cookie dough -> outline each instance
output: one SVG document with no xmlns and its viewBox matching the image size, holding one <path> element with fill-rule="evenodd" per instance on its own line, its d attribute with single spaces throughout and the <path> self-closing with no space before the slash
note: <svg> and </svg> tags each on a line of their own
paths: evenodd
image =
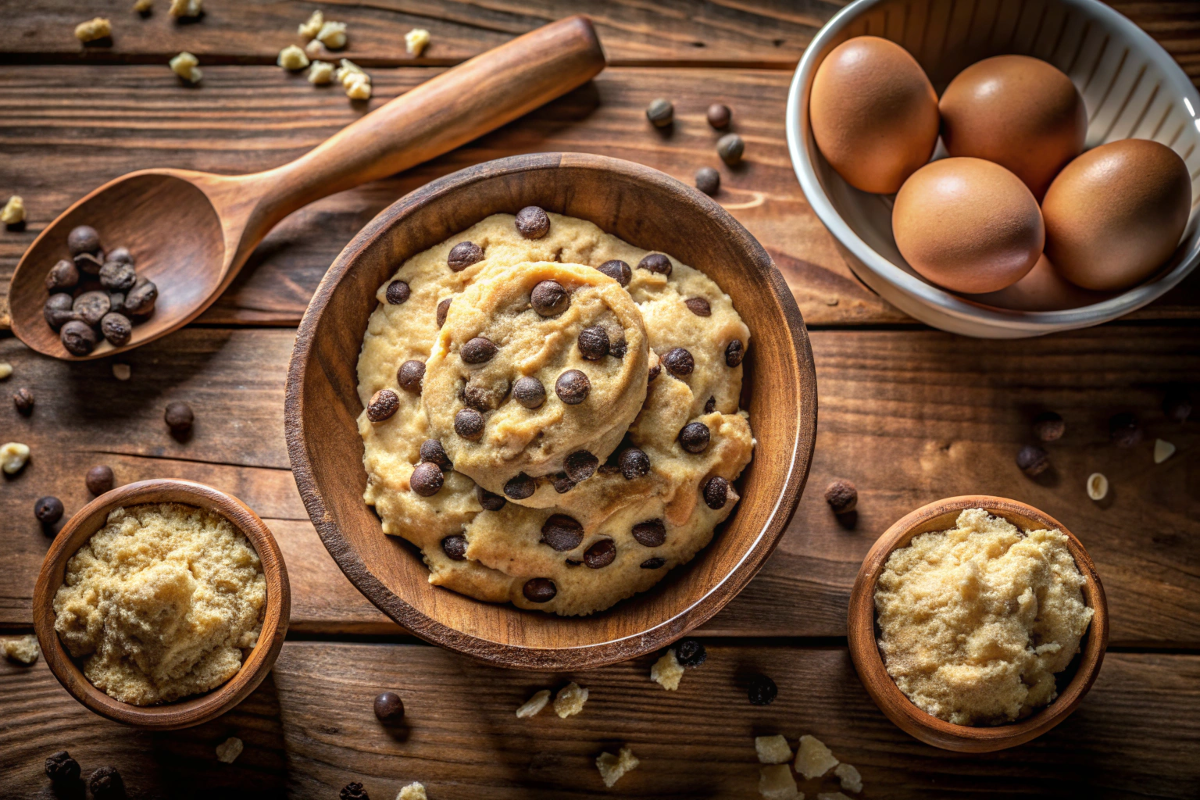
<svg viewBox="0 0 1200 800">
<path fill-rule="evenodd" d="M 518 216 L 498 214 L 407 260 L 379 290 L 358 363 L 359 394 L 365 410 L 358 420 L 368 480 L 363 499 L 377 510 L 385 534 L 401 536 L 421 549 L 432 583 L 481 599 L 566 615 L 595 613 L 650 587 L 705 546 L 739 499 L 733 483 L 752 457 L 753 440 L 747 415 L 739 409 L 743 358 L 750 334 L 727 296 L 710 278 L 666 255 L 638 249 L 583 220 L 528 209 Z M 596 365 L 580 355 L 578 333 L 600 322 L 612 347 L 618 325 L 625 338 L 625 357 L 606 356 L 598 384 L 621 401 L 554 433 L 563 443 L 547 456 L 529 435 L 521 411 L 536 418 L 560 404 L 555 369 L 572 364 L 591 375 Z M 464 343 L 486 331 L 523 335 L 513 320 L 522 317 L 557 338 L 535 351 L 531 339 L 522 340 L 534 361 L 524 362 L 501 341 L 491 358 L 469 366 L 455 363 Z M 453 416 L 465 408 L 469 379 L 503 371 L 508 387 L 498 377 L 471 399 L 492 410 L 481 411 L 483 436 L 456 443 Z M 568 282 L 580 308 L 534 318 L 532 289 L 545 279 Z M 542 406 L 522 407 L 513 385 L 516 364 L 537 375 L 547 398 Z M 566 457 L 582 444 L 597 459 L 593 473 L 568 475 Z M 520 433 L 491 441 L 485 438 L 499 419 Z M 617 290 L 627 294 L 642 322 L 630 324 L 630 310 Z M 633 422 L 626 423 L 629 394 L 635 395 Z M 506 454 L 524 468 L 504 469 Z M 638 334 L 646 337 L 643 363 Z"/>
</svg>

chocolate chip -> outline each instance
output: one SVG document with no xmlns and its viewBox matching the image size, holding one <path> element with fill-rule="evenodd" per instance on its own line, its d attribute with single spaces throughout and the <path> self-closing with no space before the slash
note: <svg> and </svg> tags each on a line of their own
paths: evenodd
<svg viewBox="0 0 1200 800">
<path fill-rule="evenodd" d="M 361 782 L 350 782 L 339 791 L 339 800 L 370 800 L 368 793 Z"/>
<path fill-rule="evenodd" d="M 717 143 L 717 152 L 721 159 L 727 164 L 732 166 L 740 162 L 742 159 L 745 147 L 743 139 L 737 133 L 732 133 L 721 137 Z"/>
<path fill-rule="evenodd" d="M 449 309 L 451 304 L 452 298 L 446 298 L 439 302 L 436 311 L 436 324 L 439 329 L 443 326 Z"/>
<path fill-rule="evenodd" d="M 690 453 L 696 454 L 706 451 L 710 441 L 710 430 L 704 423 L 692 422 L 684 426 L 679 435 L 679 440 L 683 449 Z"/>
<path fill-rule="evenodd" d="M 1035 417 L 1033 424 L 1034 435 L 1041 441 L 1048 442 L 1060 439 L 1065 431 L 1065 422 L 1061 416 L 1054 412 L 1044 412 Z"/>
<path fill-rule="evenodd" d="M 729 483 L 725 478 L 718 476 L 712 476 L 705 484 L 703 488 L 703 495 L 705 502 L 711 509 L 718 510 L 724 507 L 726 503 L 729 489 Z"/>
<path fill-rule="evenodd" d="M 621 472 L 625 479 L 631 480 L 648 475 L 652 466 L 646 453 L 637 448 L 631 447 L 621 452 L 619 459 L 619 464 Z"/>
<path fill-rule="evenodd" d="M 695 185 L 698 190 L 705 194 L 710 196 L 714 195 L 719 191 L 720 185 L 720 175 L 718 171 L 711 167 L 704 167 L 695 172 Z"/>
<path fill-rule="evenodd" d="M 638 264 L 638 268 L 669 277 L 672 271 L 672 264 L 669 258 L 663 254 L 655 253 L 650 253 L 643 258 Z"/>
<path fill-rule="evenodd" d="M 99 279 L 102 287 L 111 292 L 125 292 L 134 287 L 137 277 L 133 265 L 129 263 L 109 260 L 103 265 L 99 273 Z"/>
<path fill-rule="evenodd" d="M 556 596 L 557 592 L 556 586 L 550 579 L 544 578 L 533 578 L 526 582 L 523 587 L 523 594 L 526 599 L 533 603 L 544 603 L 550 601 Z"/>
<path fill-rule="evenodd" d="M 72 783 L 78 780 L 81 774 L 80 766 L 76 760 L 71 757 L 67 751 L 60 751 L 47 758 L 45 762 L 45 773 L 52 782 L 62 784 Z"/>
<path fill-rule="evenodd" d="M 89 492 L 94 496 L 99 496 L 113 489 L 115 482 L 115 478 L 113 470 L 108 465 L 97 465 L 90 468 L 85 476 L 85 484 Z"/>
<path fill-rule="evenodd" d="M 1050 466 L 1049 454 L 1042 448 L 1032 445 L 1027 445 L 1018 452 L 1016 459 L 1018 467 L 1026 474 L 1031 477 L 1039 475 Z"/>
<path fill-rule="evenodd" d="M 543 405 L 546 395 L 544 387 L 538 379 L 529 376 L 519 378 L 513 385 L 513 395 L 517 402 L 525 408 L 534 409 Z"/>
<path fill-rule="evenodd" d="M 627 343 L 623 335 L 610 345 L 609 354 L 618 360 L 623 359 L 627 352 Z"/>
<path fill-rule="evenodd" d="M 565 472 L 560 472 L 553 475 L 552 482 L 553 487 L 558 494 L 564 494 L 572 489 L 576 486 L 576 482 L 571 480 Z"/>
<path fill-rule="evenodd" d="M 462 561 L 466 559 L 466 552 L 468 544 L 466 537 L 460 534 L 456 534 L 445 537 L 441 541 L 441 546 L 446 556 L 452 560 L 457 561 Z"/>
<path fill-rule="evenodd" d="M 676 659 L 680 665 L 686 668 L 696 668 L 702 666 L 707 658 L 707 651 L 703 644 L 694 638 L 688 638 L 682 640 L 675 645 Z"/>
<path fill-rule="evenodd" d="M 419 450 L 421 461 L 435 464 L 443 470 L 447 470 L 452 469 L 452 463 L 439 440 L 435 439 L 427 439 L 421 445 Z"/>
<path fill-rule="evenodd" d="M 582 524 L 567 515 L 555 514 L 549 517 L 541 528 L 541 542 L 560 552 L 564 552 L 572 550 L 579 546 L 583 538 L 584 532 Z"/>
<path fill-rule="evenodd" d="M 413 491 L 420 496 L 427 497 L 435 495 L 442 487 L 444 483 L 444 477 L 441 469 L 437 464 L 429 462 L 423 462 L 415 466 L 410 477 L 410 485 Z"/>
<path fill-rule="evenodd" d="M 374 713 L 381 722 L 394 723 L 403 719 L 405 712 L 404 704 L 400 696 L 392 691 L 385 691 L 377 696 L 374 701 Z"/>
<path fill-rule="evenodd" d="M 125 294 L 121 292 L 109 292 L 110 306 L 113 310 L 112 314 L 123 310 L 123 307 L 125 298 Z"/>
<path fill-rule="evenodd" d="M 421 394 L 422 384 L 425 371 L 425 362 L 413 359 L 403 363 L 397 371 L 397 380 L 400 387 L 413 394 Z"/>
<path fill-rule="evenodd" d="M 73 262 L 75 266 L 80 273 L 93 276 L 98 275 L 103 266 L 103 261 L 95 255 L 88 253 L 81 253 L 73 257 Z"/>
<path fill-rule="evenodd" d="M 1142 440 L 1142 432 L 1134 415 L 1130 413 L 1120 413 L 1113 416 L 1109 422 L 1110 437 L 1113 443 L 1122 448 L 1130 448 Z"/>
<path fill-rule="evenodd" d="M 653 557 L 644 561 L 640 564 L 640 568 L 645 569 L 658 569 L 665 565 L 665 559 L 658 557 Z"/>
<path fill-rule="evenodd" d="M 731 368 L 736 367 L 742 363 L 745 353 L 745 349 L 742 341 L 734 338 L 727 346 L 725 352 L 725 363 Z"/>
<path fill-rule="evenodd" d="M 484 428 L 484 420 L 482 415 L 479 411 L 472 408 L 463 408 L 456 413 L 454 423 L 455 432 L 461 437 L 468 440 L 475 441 L 482 437 Z"/>
<path fill-rule="evenodd" d="M 466 364 L 477 365 L 490 361 L 497 354 L 497 345 L 485 337 L 474 337 L 463 344 L 460 350 L 460 357 Z"/>
<path fill-rule="evenodd" d="M 110 312 L 101 319 L 101 331 L 105 339 L 115 346 L 123 346 L 131 340 L 132 332 L 132 322 L 122 314 L 115 312 Z"/>
<path fill-rule="evenodd" d="M 99 324 L 104 316 L 111 310 L 110 300 L 107 292 L 97 291 L 89 291 L 78 296 L 74 301 L 73 310 L 83 322 L 93 327 Z"/>
<path fill-rule="evenodd" d="M 70 295 L 62 292 L 49 295 L 43 309 L 43 316 L 49 326 L 56 331 L 62 328 L 67 322 L 79 319 L 73 310 L 74 299 Z"/>
<path fill-rule="evenodd" d="M 370 421 L 375 423 L 382 422 L 392 417 L 399 408 L 399 397 L 395 392 L 389 389 L 380 389 L 370 399 L 367 411 L 367 416 Z"/>
<path fill-rule="evenodd" d="M 542 208 L 535 206 L 529 206 L 520 210 L 516 215 L 515 226 L 524 238 L 534 240 L 543 238 L 550 230 L 550 221 L 547 214 Z"/>
<path fill-rule="evenodd" d="M 612 539 L 600 539 L 585 551 L 583 559 L 585 565 L 592 569 L 600 569 L 612 563 L 616 556 L 616 546 Z"/>
<path fill-rule="evenodd" d="M 665 542 L 666 536 L 665 522 L 661 519 L 652 519 L 635 524 L 632 528 L 632 535 L 636 541 L 646 547 L 653 548 L 661 546 Z"/>
<path fill-rule="evenodd" d="M 114 800 L 125 796 L 125 786 L 119 771 L 109 766 L 102 766 L 93 772 L 89 778 L 88 786 L 95 800 Z"/>
<path fill-rule="evenodd" d="M 693 372 L 695 363 L 692 354 L 687 350 L 681 347 L 671 349 L 661 357 L 661 362 L 672 375 L 680 378 L 685 377 Z"/>
<path fill-rule="evenodd" d="M 52 496 L 47 496 L 38 499 L 35 503 L 34 508 L 35 518 L 44 525 L 52 525 L 63 517 L 64 510 L 64 506 L 59 498 Z"/>
<path fill-rule="evenodd" d="M 409 285 L 406 281 L 400 280 L 395 280 L 388 284 L 385 294 L 387 303 L 393 305 L 399 305 L 404 303 L 411 297 L 411 290 Z"/>
<path fill-rule="evenodd" d="M 598 458 L 587 450 L 578 450 L 568 455 L 564 462 L 564 470 L 569 478 L 576 483 L 581 482 L 594 474 L 599 463 Z"/>
<path fill-rule="evenodd" d="M 685 304 L 690 311 L 694 314 L 701 317 L 707 317 L 711 316 L 711 308 L 709 303 L 705 298 L 699 297 L 694 297 L 685 300 Z"/>
<path fill-rule="evenodd" d="M 723 129 L 729 126 L 731 119 L 731 110 L 725 104 L 713 103 L 707 110 L 706 117 L 709 124 L 715 129 Z"/>
<path fill-rule="evenodd" d="M 142 282 L 140 278 L 138 283 L 126 293 L 123 310 L 126 315 L 137 317 L 143 317 L 151 314 L 154 310 L 158 292 L 156 285 L 150 281 Z"/>
<path fill-rule="evenodd" d="M 778 689 L 774 681 L 765 675 L 757 674 L 750 677 L 748 691 L 748 697 L 750 704 L 758 706 L 765 706 L 771 704 L 777 697 Z"/>
<path fill-rule="evenodd" d="M 610 345 L 608 334 L 602 326 L 591 326 L 581 330 L 578 337 L 578 347 L 583 358 L 590 361 L 598 361 L 608 354 Z"/>
<path fill-rule="evenodd" d="M 576 405 L 582 403 L 587 397 L 590 391 L 590 382 L 586 374 L 578 370 L 572 369 L 563 372 L 556 381 L 555 388 L 556 393 L 562 402 L 569 405 Z"/>
<path fill-rule="evenodd" d="M 68 352 L 76 356 L 84 356 L 90 354 L 97 343 L 97 336 L 93 328 L 81 320 L 72 319 L 64 324 L 61 329 L 61 340 Z"/>
<path fill-rule="evenodd" d="M 652 365 L 648 371 L 648 383 L 652 382 L 660 376 L 662 368 L 661 361 Z"/>
<path fill-rule="evenodd" d="M 597 270 L 616 281 L 623 287 L 627 287 L 631 280 L 632 274 L 631 269 L 628 263 L 622 260 L 609 260 L 596 267 Z"/>
<path fill-rule="evenodd" d="M 20 387 L 13 395 L 13 400 L 14 406 L 18 413 L 24 416 L 31 416 L 35 403 L 35 398 L 31 390 L 26 387 Z"/>
<path fill-rule="evenodd" d="M 536 484 L 533 478 L 522 471 L 505 483 L 503 491 L 505 495 L 515 500 L 521 500 L 532 496 L 536 488 Z"/>
<path fill-rule="evenodd" d="M 855 510 L 857 503 L 857 490 L 855 484 L 849 480 L 838 478 L 833 481 L 827 486 L 824 496 L 827 503 L 835 514 L 846 514 Z"/>
<path fill-rule="evenodd" d="M 59 261 L 48 271 L 45 284 L 48 291 L 53 292 L 72 289 L 79 281 L 80 277 L 79 271 L 72 261 L 64 259 Z"/>
<path fill-rule="evenodd" d="M 128 248 L 126 247 L 118 247 L 107 254 L 106 260 L 126 263 L 132 265 L 134 264 L 134 260 Z"/>
<path fill-rule="evenodd" d="M 76 227 L 69 232 L 67 239 L 67 246 L 72 256 L 84 253 L 94 254 L 100 250 L 101 244 L 98 232 L 90 226 L 82 225 Z"/>
<path fill-rule="evenodd" d="M 1193 407 L 1190 395 L 1186 388 L 1178 385 L 1169 386 L 1165 394 L 1162 406 L 1163 412 L 1168 419 L 1181 424 L 1185 422 L 1192 413 Z"/>
<path fill-rule="evenodd" d="M 544 317 L 549 317 L 562 313 L 570 306 L 570 295 L 561 284 L 553 280 L 544 280 L 535 285 L 531 293 L 531 305 L 538 314 Z"/>
<path fill-rule="evenodd" d="M 182 401 L 171 401 L 164 410 L 164 420 L 171 431 L 177 435 L 183 435 L 191 431 L 194 421 L 194 413 L 190 405 Z"/>
<path fill-rule="evenodd" d="M 483 260 L 484 254 L 482 248 L 470 241 L 464 241 L 455 245 L 449 252 L 447 262 L 450 269 L 454 272 L 459 272 L 470 266 Z"/>
<path fill-rule="evenodd" d="M 662 128 L 670 125 L 673 121 L 673 114 L 674 110 L 673 105 L 669 100 L 659 98 L 652 101 L 648 106 L 645 112 L 648 120 L 656 127 Z"/>
<path fill-rule="evenodd" d="M 503 496 L 491 492 L 477 485 L 476 490 L 477 499 L 482 508 L 487 511 L 497 511 L 504 507 L 507 501 Z"/>
</svg>

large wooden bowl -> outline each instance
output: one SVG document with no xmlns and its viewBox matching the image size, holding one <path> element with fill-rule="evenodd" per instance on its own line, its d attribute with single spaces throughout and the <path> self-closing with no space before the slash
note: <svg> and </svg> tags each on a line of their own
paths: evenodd
<svg viewBox="0 0 1200 800">
<path fill-rule="evenodd" d="M 305 505 L 324 543 L 345 574 L 368 599 L 409 631 L 431 642 L 494 664 L 530 669 L 553 670 L 595 667 L 655 650 L 709 619 L 751 579 L 774 548 L 799 500 L 811 461 L 816 421 L 815 373 L 806 329 L 790 291 L 763 248 L 715 201 L 657 171 L 624 161 L 582 154 L 538 154 L 503 159 L 468 168 L 425 186 L 384 210 L 343 250 L 322 281 L 299 328 L 287 382 L 286 425 L 292 467 Z M 366 480 L 356 419 L 362 409 L 357 392 L 356 365 L 369 316 L 376 307 L 375 291 L 405 260 L 497 212 L 514 213 L 528 204 L 585 219 L 639 247 L 664 251 L 710 275 L 728 293 L 750 329 L 743 397 L 757 441 L 753 461 L 740 479 L 741 502 L 710 545 L 689 564 L 675 570 L 654 589 L 589 618 L 564 618 L 479 601 L 430 585 L 419 553 L 404 540 L 383 535 L 380 521 L 362 499 Z"/>
<path fill-rule="evenodd" d="M 191 727 L 214 719 L 236 706 L 257 687 L 270 671 L 281 649 L 289 625 L 290 587 L 281 552 L 268 528 L 256 514 L 237 499 L 205 485 L 183 480 L 155 479 L 124 485 L 99 496 L 74 515 L 58 534 L 48 551 L 36 581 L 33 599 L 34 624 L 41 650 L 52 673 L 73 697 L 93 711 L 115 721 L 145 729 L 170 730 Z M 154 503 L 178 503 L 204 508 L 225 518 L 250 541 L 259 556 L 267 587 L 267 600 L 260 637 L 239 670 L 228 682 L 206 693 L 155 706 L 137 706 L 116 700 L 91 684 L 67 652 L 55 630 L 54 596 L 63 582 L 67 561 L 106 523 L 109 513 L 117 508 Z"/>
<path fill-rule="evenodd" d="M 876 704 L 893 723 L 922 742 L 948 750 L 974 753 L 991 752 L 1016 746 L 1036 738 L 1062 722 L 1076 708 L 1097 677 L 1108 641 L 1108 610 L 1105 594 L 1094 564 L 1078 539 L 1057 520 L 1033 507 L 1015 500 L 970 494 L 938 501 L 917 509 L 894 524 L 876 542 L 862 563 L 851 595 L 848 623 L 849 650 L 862 682 Z M 1074 663 L 1060 679 L 1060 695 L 1043 709 L 1018 722 L 990 727 L 978 727 L 952 724 L 922 711 L 903 694 L 886 670 L 877 642 L 874 596 L 877 583 L 890 553 L 908 545 L 914 537 L 923 533 L 951 529 L 962 509 L 981 508 L 993 515 L 1004 518 L 1022 530 L 1048 529 L 1061 531 L 1067 538 L 1069 550 L 1086 581 L 1082 589 L 1085 602 L 1095 612 Z"/>
</svg>

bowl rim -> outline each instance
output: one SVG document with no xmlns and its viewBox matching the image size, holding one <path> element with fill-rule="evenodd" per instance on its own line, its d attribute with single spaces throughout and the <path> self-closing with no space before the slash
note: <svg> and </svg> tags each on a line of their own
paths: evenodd
<svg viewBox="0 0 1200 800">
<path fill-rule="evenodd" d="M 848 646 L 861 681 L 878 707 L 898 727 L 923 742 L 947 750 L 978 753 L 1002 750 L 1030 741 L 1055 727 L 1073 712 L 1096 679 L 1106 650 L 1109 633 L 1107 599 L 1096 568 L 1081 542 L 1058 520 L 1030 505 L 1012 499 L 983 495 L 964 495 L 931 502 L 905 515 L 878 538 L 862 562 L 852 590 L 848 613 Z M 1073 677 L 1053 702 L 1026 718 L 1012 723 L 986 727 L 953 724 L 925 712 L 905 696 L 887 672 L 876 641 L 874 591 L 889 554 L 905 546 L 922 531 L 916 529 L 944 516 L 979 507 L 995 516 L 1019 515 L 1032 519 L 1044 527 L 1064 533 L 1076 565 L 1085 578 L 1082 594 L 1093 614 Z"/>
<path fill-rule="evenodd" d="M 173 730 L 198 725 L 218 717 L 236 706 L 262 682 L 280 653 L 289 624 L 290 588 L 283 556 L 270 530 L 251 509 L 235 497 L 203 484 L 179 479 L 150 479 L 120 486 L 94 499 L 72 516 L 52 541 L 36 580 L 33 598 L 34 627 L 43 655 L 52 673 L 70 695 L 92 711 L 114 721 L 144 729 Z M 91 684 L 65 649 L 55 630 L 54 596 L 63 581 L 67 561 L 106 523 L 109 512 L 119 507 L 168 502 L 197 506 L 218 513 L 246 536 L 258 553 L 267 585 L 267 600 L 260 637 L 237 673 L 225 683 L 208 692 L 157 705 L 138 706 L 115 699 Z"/>
<path fill-rule="evenodd" d="M 1023 311 L 1000 308 L 964 298 L 913 276 L 874 250 L 842 219 L 819 181 L 807 147 L 809 129 L 806 87 L 820 63 L 819 52 L 861 15 L 873 7 L 893 0 L 855 0 L 835 14 L 820 30 L 805 50 L 789 86 L 786 110 L 786 138 L 793 169 L 808 202 L 828 231 L 871 275 L 887 283 L 922 306 L 931 307 L 954 320 L 1024 335 L 1035 335 L 1087 327 L 1116 319 L 1150 304 L 1180 283 L 1200 262 L 1200 248 L 1184 258 L 1170 270 L 1104 301 L 1070 309 L 1054 311 Z M 1120 28 L 1149 59 L 1167 66 L 1164 72 L 1174 91 L 1189 99 L 1193 107 L 1200 110 L 1200 92 L 1166 50 L 1128 18 L 1098 0 L 1053 0 L 1101 18 L 1107 26 Z M 943 328 L 938 322 L 925 319 L 930 324 Z M 911 309 L 901 309 L 916 317 Z"/>
<path fill-rule="evenodd" d="M 795 512 L 809 474 L 815 442 L 817 414 L 816 374 L 808 333 L 793 295 L 766 250 L 730 213 L 706 195 L 653 168 L 620 159 L 585 153 L 548 152 L 513 156 L 482 162 L 445 175 L 407 194 L 384 209 L 347 244 L 324 275 L 299 326 L 286 382 L 285 425 L 292 470 L 306 509 L 324 545 L 352 584 L 388 617 L 419 638 L 480 661 L 506 667 L 543 671 L 600 667 L 661 649 L 711 618 L 733 598 L 758 571 L 774 549 Z M 453 628 L 410 605 L 370 572 L 356 551 L 341 534 L 317 486 L 313 466 L 302 435 L 305 374 L 316 332 L 336 285 L 351 273 L 359 253 L 374 245 L 413 211 L 446 195 L 484 181 L 520 173 L 567 169 L 619 174 L 626 179 L 685 197 L 689 203 L 702 205 L 707 216 L 716 219 L 737 242 L 768 283 L 785 320 L 795 356 L 800 398 L 796 408 L 796 438 L 790 445 L 786 474 L 767 521 L 736 564 L 692 603 L 641 631 L 601 642 L 568 646 L 535 647 L 494 642 Z"/>
</svg>

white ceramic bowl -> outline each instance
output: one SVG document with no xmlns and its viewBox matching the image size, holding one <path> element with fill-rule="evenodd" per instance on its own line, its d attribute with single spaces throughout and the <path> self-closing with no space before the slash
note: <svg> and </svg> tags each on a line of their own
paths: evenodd
<svg viewBox="0 0 1200 800">
<path fill-rule="evenodd" d="M 787 138 L 793 166 L 809 203 L 836 240 L 849 265 L 863 282 L 904 312 L 928 324 L 954 333 L 985 338 L 1022 338 L 1095 325 L 1122 316 L 1153 301 L 1180 282 L 1200 261 L 1200 234 L 1197 207 L 1200 202 L 1200 94 L 1167 52 L 1123 15 L 1094 0 L 856 0 L 833 17 L 808 46 L 791 83 L 787 108 Z M 922 279 L 900 255 L 891 232 L 892 196 L 871 195 L 852 188 L 833 171 L 815 146 L 808 117 L 809 94 L 816 69 L 830 51 L 846 39 L 865 34 L 884 37 L 905 47 L 922 65 L 939 94 L 964 66 L 998 54 L 1024 54 L 1047 60 L 1069 75 L 1084 96 L 1089 122 L 1086 147 L 1126 138 L 1153 139 L 1173 148 L 1185 161 L 1192 176 L 1193 210 L 1180 245 L 1168 263 L 1151 279 L 1122 293 L 1099 295 L 1077 292 L 1057 310 L 1014 310 L 1004 293 L 970 298 L 946 291 Z M 934 158 L 946 153 L 940 142 Z"/>
</svg>

